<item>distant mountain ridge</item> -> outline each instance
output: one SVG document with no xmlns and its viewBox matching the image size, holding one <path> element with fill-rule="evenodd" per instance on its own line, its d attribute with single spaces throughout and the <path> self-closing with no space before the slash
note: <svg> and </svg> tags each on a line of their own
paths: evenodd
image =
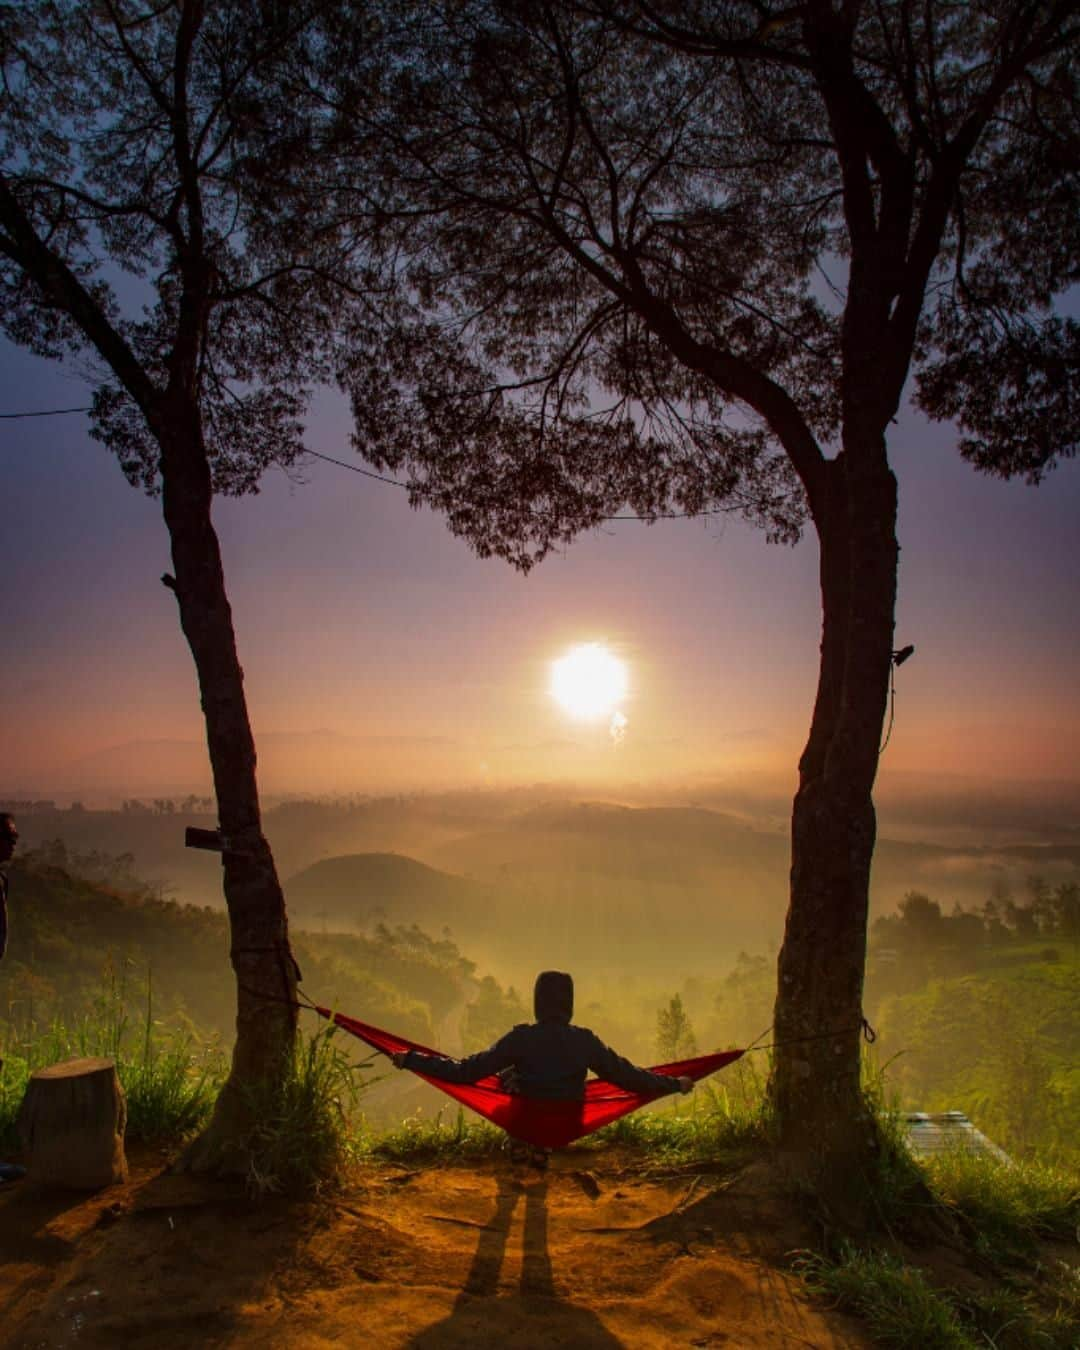
<svg viewBox="0 0 1080 1350">
<path fill-rule="evenodd" d="M 295 801 L 267 810 L 265 820 L 293 920 L 315 929 L 361 932 L 376 923 L 416 923 L 437 936 L 446 928 L 490 969 L 508 966 L 512 980 L 521 981 L 536 963 L 670 978 L 709 971 L 734 960 L 740 951 L 769 952 L 780 942 L 787 902 L 790 845 L 785 830 L 702 806 L 643 806 L 548 797 L 535 793 L 401 795 L 331 802 Z M 955 903 L 975 908 L 1006 886 L 1022 893 L 1030 876 L 1041 875 L 1052 885 L 1080 879 L 1080 847 L 1075 843 L 973 846 L 890 839 L 883 830 L 876 850 L 871 885 L 872 913 L 890 911 L 908 891 L 925 891 L 948 912 Z M 213 827 L 209 815 L 56 811 L 28 814 L 19 822 L 23 850 L 60 835 L 77 850 L 133 855 L 136 874 L 162 883 L 162 892 L 221 906 L 220 859 L 184 847 L 185 826 Z"/>
</svg>

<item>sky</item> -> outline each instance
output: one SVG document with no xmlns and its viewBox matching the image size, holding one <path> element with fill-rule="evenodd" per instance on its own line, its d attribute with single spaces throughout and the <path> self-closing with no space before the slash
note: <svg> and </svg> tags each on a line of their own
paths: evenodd
<svg viewBox="0 0 1080 1350">
<path fill-rule="evenodd" d="M 478 560 L 430 510 L 411 511 L 404 492 L 312 458 L 298 483 L 273 470 L 256 497 L 219 501 L 215 508 L 265 792 L 323 793 L 559 782 L 607 793 L 723 782 L 791 789 L 814 695 L 820 625 L 815 541 L 779 548 L 736 518 L 613 524 L 582 538 L 523 577 L 499 560 Z M 0 421 L 4 498 L 0 551 L 5 695 L 0 797 L 80 795 L 90 804 L 128 794 L 210 790 L 195 677 L 171 595 L 158 580 L 170 567 L 160 504 L 128 486 L 111 454 L 88 437 L 85 416 Z M 1066 462 L 1038 488 L 980 477 L 955 453 L 955 431 L 907 412 L 893 429 L 890 454 L 899 479 L 901 563 L 897 645 L 915 643 L 916 655 L 897 672 L 896 722 L 878 777 L 882 789 L 938 780 L 1009 784 L 1080 780 L 1080 724 L 1075 682 L 1080 663 L 1080 465 Z M 606 643 L 629 667 L 625 736 L 616 745 L 606 725 L 573 722 L 550 696 L 551 663 L 582 641 Z M 48 362 L 5 344 L 0 349 L 0 413 L 76 406 L 90 400 L 85 371 Z M 327 392 L 312 407 L 307 444 L 356 465 L 344 401 Z"/>
</svg>

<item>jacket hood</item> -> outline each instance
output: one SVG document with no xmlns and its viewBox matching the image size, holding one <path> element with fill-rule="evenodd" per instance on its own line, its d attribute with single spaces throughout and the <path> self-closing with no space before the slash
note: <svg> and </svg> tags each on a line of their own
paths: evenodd
<svg viewBox="0 0 1080 1350">
<path fill-rule="evenodd" d="M 534 1015 L 537 1022 L 549 1021 L 570 1022 L 573 1014 L 574 991 L 572 978 L 569 974 L 558 971 L 543 971 L 537 977 L 534 988 Z"/>
</svg>

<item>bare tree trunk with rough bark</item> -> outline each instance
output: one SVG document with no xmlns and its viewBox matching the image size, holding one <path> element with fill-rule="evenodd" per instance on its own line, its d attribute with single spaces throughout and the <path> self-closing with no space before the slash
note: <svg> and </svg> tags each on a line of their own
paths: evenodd
<svg viewBox="0 0 1080 1350">
<path fill-rule="evenodd" d="M 800 784 L 793 804 L 790 908 L 780 958 L 775 1020 L 777 1048 L 772 1087 L 784 1147 L 800 1159 L 804 1171 L 850 1163 L 857 1177 L 874 1153 L 877 1133 L 858 1078 L 870 869 L 877 828 L 872 794 L 888 692 L 898 551 L 895 537 L 896 485 L 882 445 L 867 452 L 846 452 L 828 465 L 826 506 L 819 523 L 823 628 L 819 684 L 810 735 L 800 763 Z"/>
<path fill-rule="evenodd" d="M 181 625 L 195 661 L 221 828 L 227 848 L 223 856 L 225 898 L 230 921 L 231 959 L 238 986 L 237 1034 L 230 1073 L 208 1128 L 188 1150 L 184 1163 L 193 1170 L 246 1171 L 245 1137 L 253 1123 L 253 1089 L 285 1072 L 297 1026 L 296 985 L 298 972 L 289 943 L 285 902 L 269 845 L 263 834 L 256 778 L 256 756 L 217 537 L 211 518 L 212 486 L 209 466 L 201 438 L 198 409 L 177 401 L 161 421 L 163 511 L 169 532 L 175 576 L 164 578 L 177 597 Z"/>
</svg>

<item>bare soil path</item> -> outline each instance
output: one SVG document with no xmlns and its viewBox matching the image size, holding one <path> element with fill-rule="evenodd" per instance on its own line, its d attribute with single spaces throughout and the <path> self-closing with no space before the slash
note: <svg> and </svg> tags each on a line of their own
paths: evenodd
<svg viewBox="0 0 1080 1350">
<path fill-rule="evenodd" d="M 243 1191 L 164 1171 L 162 1158 L 136 1161 L 130 1183 L 87 1197 L 38 1191 L 22 1183 L 0 1188 L 0 1346 L 31 1350 L 121 1346 L 176 1350 L 207 1346 L 284 1347 L 366 1346 L 384 1350 L 512 1346 L 516 1350 L 701 1347 L 858 1350 L 870 1344 L 850 1321 L 810 1303 L 786 1268 L 786 1255 L 808 1239 L 796 1215 L 772 1194 L 761 1163 L 733 1175 L 647 1175 L 637 1159 L 571 1152 L 555 1158 L 547 1174 L 497 1161 L 467 1166 L 371 1166 L 348 1192 L 303 1203 L 249 1199 Z"/>
</svg>

